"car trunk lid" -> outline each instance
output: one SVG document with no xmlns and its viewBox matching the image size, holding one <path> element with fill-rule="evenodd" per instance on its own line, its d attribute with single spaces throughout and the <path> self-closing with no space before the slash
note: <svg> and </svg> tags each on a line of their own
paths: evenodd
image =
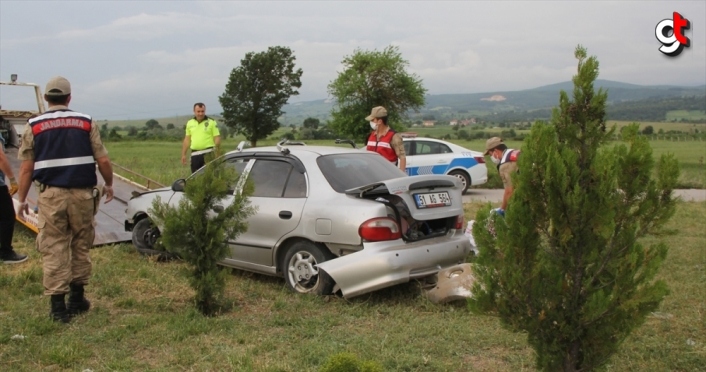
<svg viewBox="0 0 706 372">
<path fill-rule="evenodd" d="M 451 176 L 431 175 L 410 177 L 402 177 L 378 182 L 346 190 L 345 194 L 367 199 L 384 198 L 388 195 L 398 196 L 408 208 L 412 218 L 416 220 L 430 220 L 463 215 L 462 194 L 462 187 L 460 181 L 456 178 Z"/>
</svg>

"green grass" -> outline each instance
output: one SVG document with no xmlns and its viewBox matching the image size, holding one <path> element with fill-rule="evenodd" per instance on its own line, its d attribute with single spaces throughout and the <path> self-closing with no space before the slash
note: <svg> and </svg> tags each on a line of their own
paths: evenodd
<svg viewBox="0 0 706 372">
<path fill-rule="evenodd" d="M 426 300 L 414 283 L 404 284 L 349 300 L 336 297 L 317 297 L 297 295 L 286 289 L 283 279 L 232 270 L 226 286 L 226 298 L 231 310 L 210 318 L 202 317 L 190 303 L 193 293 L 186 280 L 184 263 L 179 262 L 161 263 L 139 255 L 127 244 L 92 249 L 93 276 L 86 292 L 93 309 L 69 325 L 55 324 L 48 319 L 49 301 L 42 293 L 40 255 L 34 250 L 34 235 L 18 226 L 14 243 L 17 250 L 31 256 L 24 264 L 0 266 L 0 356 L 3 371 L 156 370 L 317 371 L 333 353 L 350 352 L 362 359 L 377 361 L 388 371 L 512 371 L 533 369 L 533 353 L 524 335 L 505 331 L 495 317 L 469 314 L 464 304 L 435 305 Z M 671 291 L 657 311 L 627 339 L 607 369 L 618 371 L 675 370 L 687 371 L 702 370 L 706 362 L 706 280 L 705 229 L 706 203 L 682 203 L 661 237 L 670 245 L 670 252 L 658 276 L 667 281 Z M 466 218 L 472 217 L 482 203 L 465 204 Z M 23 335 L 24 339 L 11 339 L 15 335 Z M 649 237 L 646 244 L 658 238 Z"/>
<path fill-rule="evenodd" d="M 700 110 L 673 110 L 666 113 L 666 120 L 668 121 L 684 119 L 691 120 L 706 120 L 706 111 Z"/>
<path fill-rule="evenodd" d="M 181 141 L 123 141 L 106 143 L 112 161 L 165 185 L 170 185 L 174 180 L 188 176 L 190 172 L 189 165 L 180 165 Z M 706 141 L 693 140 L 685 141 L 675 141 L 662 139 L 650 141 L 655 159 L 664 153 L 673 153 L 679 160 L 682 172 L 678 184 L 678 188 L 706 188 Z M 670 130 L 677 130 L 688 132 L 695 127 L 700 131 L 706 130 L 706 125 L 678 123 L 641 123 L 641 128 L 652 124 L 656 133 L 659 129 Z M 440 126 L 432 128 L 411 128 L 410 131 L 415 132 L 421 137 L 433 137 L 438 138 L 448 133 L 454 133 L 451 126 Z M 502 183 L 495 168 L 491 163 L 488 167 L 489 180 L 487 184 L 474 186 L 478 188 L 502 188 Z M 483 152 L 486 139 L 474 140 L 463 140 L 453 139 L 449 141 L 470 149 Z M 258 146 L 274 145 L 283 134 L 289 132 L 290 128 L 280 128 L 267 139 L 258 142 Z M 237 136 L 225 140 L 222 146 L 225 151 L 233 151 L 244 137 Z M 145 180 L 117 168 L 115 172 L 141 184 L 146 184 Z M 333 140 L 306 140 L 308 145 L 334 145 Z M 482 130 L 490 135 L 499 135 L 504 128 L 493 128 Z M 512 148 L 521 148 L 523 142 L 510 140 L 505 142 Z M 609 122 L 620 127 L 630 124 L 630 122 Z M 517 130 L 518 134 L 529 132 Z"/>
</svg>

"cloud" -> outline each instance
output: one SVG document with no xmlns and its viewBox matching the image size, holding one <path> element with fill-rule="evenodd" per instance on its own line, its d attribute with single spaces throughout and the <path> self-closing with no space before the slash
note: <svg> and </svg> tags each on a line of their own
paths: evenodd
<svg viewBox="0 0 706 372">
<path fill-rule="evenodd" d="M 402 56 L 409 62 L 408 71 L 418 75 L 431 94 L 485 92 L 524 89 L 569 80 L 577 67 L 572 51 L 580 43 L 600 60 L 601 78 L 637 84 L 703 84 L 706 80 L 706 8 L 706 3 L 678 1 L 631 2 L 545 1 L 468 2 L 446 1 L 400 3 L 391 1 L 321 2 L 282 1 L 260 2 L 97 2 L 48 2 L 38 11 L 32 2 L 0 2 L 0 76 L 18 73 L 25 79 L 41 82 L 58 73 L 67 75 L 84 96 L 75 102 L 98 114 L 171 111 L 183 107 L 187 113 L 195 100 L 203 100 L 212 108 L 225 86 L 230 72 L 248 52 L 260 52 L 277 45 L 291 47 L 296 57 L 296 65 L 304 71 L 299 96 L 292 97 L 292 102 L 327 98 L 327 86 L 342 69 L 341 60 L 356 50 L 381 50 L 390 45 L 399 46 Z M 676 9 L 692 21 L 692 46 L 676 59 L 670 59 L 659 54 L 653 28 Z M 33 14 L 32 24 L 13 14 Z"/>
</svg>

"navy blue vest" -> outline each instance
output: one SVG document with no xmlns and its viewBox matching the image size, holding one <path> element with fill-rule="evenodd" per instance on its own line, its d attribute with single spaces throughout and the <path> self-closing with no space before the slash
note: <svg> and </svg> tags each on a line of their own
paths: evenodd
<svg viewBox="0 0 706 372">
<path fill-rule="evenodd" d="M 95 163 L 90 138 L 92 120 L 91 116 L 64 109 L 63 110 L 51 111 L 45 113 L 28 121 L 34 136 L 34 170 L 32 179 L 46 185 L 67 188 L 84 188 L 96 186 L 97 182 Z"/>
</svg>

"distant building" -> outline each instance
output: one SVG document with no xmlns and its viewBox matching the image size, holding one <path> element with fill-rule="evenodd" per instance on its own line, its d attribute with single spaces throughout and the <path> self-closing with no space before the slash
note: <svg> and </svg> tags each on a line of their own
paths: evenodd
<svg viewBox="0 0 706 372">
<path fill-rule="evenodd" d="M 449 124 L 450 126 L 454 126 L 458 125 L 458 120 L 456 119 L 454 119 L 450 121 Z"/>
<path fill-rule="evenodd" d="M 424 120 L 422 126 L 425 127 L 434 127 L 435 123 L 433 120 Z"/>
</svg>

